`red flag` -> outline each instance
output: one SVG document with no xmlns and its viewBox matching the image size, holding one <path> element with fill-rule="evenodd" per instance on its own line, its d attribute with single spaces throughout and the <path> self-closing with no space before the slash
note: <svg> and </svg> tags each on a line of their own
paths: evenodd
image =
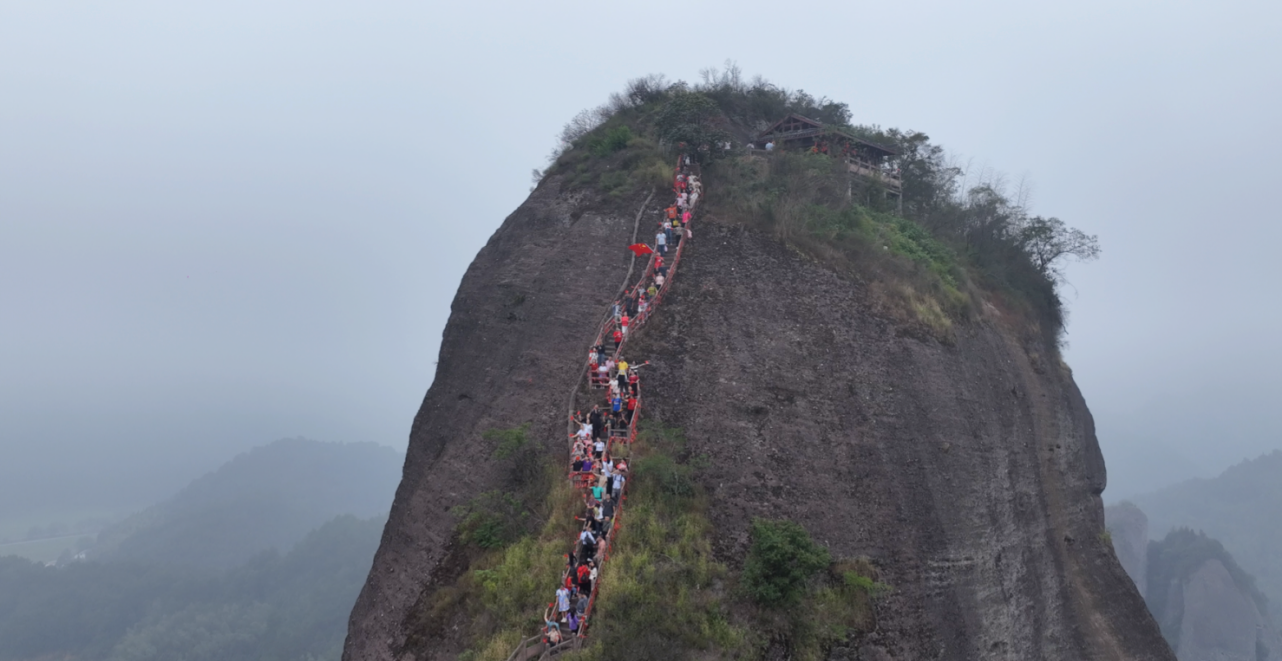
<svg viewBox="0 0 1282 661">
<path fill-rule="evenodd" d="M 642 243 L 638 243 L 629 246 L 628 249 L 632 251 L 636 256 L 641 256 L 655 252 L 646 244 Z"/>
</svg>

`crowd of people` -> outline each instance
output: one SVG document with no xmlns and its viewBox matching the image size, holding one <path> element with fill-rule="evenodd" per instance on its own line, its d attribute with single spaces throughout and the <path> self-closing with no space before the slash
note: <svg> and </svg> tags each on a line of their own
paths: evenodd
<svg viewBox="0 0 1282 661">
<path fill-rule="evenodd" d="M 583 636 L 603 563 L 608 559 L 608 549 L 615 533 L 630 473 L 626 460 L 616 460 L 612 453 L 615 443 L 630 443 L 634 438 L 640 407 L 641 386 L 639 370 L 649 364 L 630 364 L 621 354 L 629 335 L 649 318 L 666 290 L 680 256 L 683 243 L 692 237 L 689 227 L 703 187 L 687 156 L 681 156 L 675 169 L 672 205 L 664 209 L 656 229 L 651 257 L 643 276 L 615 302 L 589 355 L 588 380 L 593 397 L 601 398 L 587 412 L 577 411 L 570 418 L 572 425 L 570 478 L 581 492 L 585 508 L 581 527 L 571 553 L 566 555 L 566 567 L 554 598 L 544 613 L 544 642 L 552 647 L 573 636 Z"/>
</svg>

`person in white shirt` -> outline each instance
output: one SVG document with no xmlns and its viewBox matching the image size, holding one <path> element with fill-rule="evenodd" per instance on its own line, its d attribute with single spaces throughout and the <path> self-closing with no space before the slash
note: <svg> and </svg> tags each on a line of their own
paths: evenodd
<svg viewBox="0 0 1282 661">
<path fill-rule="evenodd" d="M 765 146 L 765 150 L 768 151 L 772 151 L 774 147 L 774 143 L 772 141 L 768 141 Z"/>
<path fill-rule="evenodd" d="M 581 548 L 583 555 L 582 560 L 585 561 L 594 557 L 596 553 L 596 544 L 597 540 L 590 530 L 584 529 L 580 535 Z"/>
<path fill-rule="evenodd" d="M 667 232 L 661 231 L 656 234 L 655 240 L 658 251 L 661 255 L 666 255 L 667 249 Z"/>
<path fill-rule="evenodd" d="M 602 474 L 601 476 L 604 493 L 608 494 L 612 488 L 614 474 L 613 473 L 613 462 L 607 459 L 602 465 Z"/>
<path fill-rule="evenodd" d="M 621 474 L 615 474 L 613 480 L 612 490 L 611 490 L 613 498 L 616 502 L 619 500 L 626 478 Z"/>
</svg>

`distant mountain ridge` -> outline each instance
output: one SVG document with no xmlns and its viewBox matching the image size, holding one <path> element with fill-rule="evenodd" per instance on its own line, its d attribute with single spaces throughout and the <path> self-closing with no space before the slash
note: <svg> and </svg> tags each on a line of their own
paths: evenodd
<svg viewBox="0 0 1282 661">
<path fill-rule="evenodd" d="M 400 476 L 404 456 L 391 448 L 373 443 L 329 443 L 297 438 L 280 440 L 241 454 L 214 471 L 199 478 L 172 497 L 103 531 L 89 554 L 90 559 L 106 561 L 126 560 L 222 570 L 237 565 L 272 547 L 284 553 L 322 524 L 344 513 L 363 518 L 387 515 Z"/>
<path fill-rule="evenodd" d="M 1184 527 L 1200 530 L 1220 541 L 1242 567 L 1255 577 L 1259 588 L 1276 607 L 1269 610 L 1275 623 L 1282 614 L 1282 518 L 1277 513 L 1282 510 L 1282 450 L 1275 451 L 1234 465 L 1215 478 L 1191 480 L 1131 499 L 1148 517 L 1150 535 L 1159 539 L 1173 529 Z"/>
</svg>

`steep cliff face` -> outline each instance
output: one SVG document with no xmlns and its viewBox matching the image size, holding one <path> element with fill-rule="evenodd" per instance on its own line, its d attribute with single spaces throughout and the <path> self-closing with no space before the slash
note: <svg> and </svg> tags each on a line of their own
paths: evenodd
<svg viewBox="0 0 1282 661">
<path fill-rule="evenodd" d="M 762 234 L 716 218 L 716 208 L 700 222 L 663 311 L 634 340 L 629 359 L 652 362 L 646 375 L 646 414 L 685 429 L 692 452 L 710 459 L 698 476 L 711 492 L 716 554 L 733 568 L 742 565 L 751 517 L 787 518 L 801 523 L 837 556 L 870 558 L 893 589 L 878 607 L 877 630 L 832 656 L 867 659 L 1174 659 L 1103 535 L 1105 471 L 1089 412 L 1065 365 L 1006 326 L 998 314 L 955 327 L 954 339 L 946 345 L 885 318 L 860 283 L 836 274 Z M 481 430 L 531 421 L 548 448 L 563 453 L 565 401 L 584 364 L 583 352 L 628 266 L 620 249 L 631 240 L 634 208 L 593 213 L 589 202 L 558 196 L 551 181 L 508 219 L 473 263 L 460 288 L 444 338 L 437 377 L 415 421 L 403 478 L 370 578 L 352 614 L 345 659 L 414 659 L 405 649 L 414 605 L 443 571 L 453 524 L 447 509 L 501 483 L 478 451 Z"/>
<path fill-rule="evenodd" d="M 566 404 L 569 392 L 585 366 L 586 350 L 595 336 L 605 310 L 617 293 L 631 261 L 623 247 L 631 243 L 643 196 L 606 205 L 593 196 L 561 195 L 557 181 L 548 181 L 506 220 L 476 257 L 461 282 L 443 338 L 435 379 L 414 421 L 402 477 L 371 572 L 352 613 L 344 658 L 366 660 L 414 658 L 405 645 L 416 634 L 413 614 L 416 605 L 434 581 L 454 579 L 444 562 L 456 522 L 449 511 L 484 490 L 504 488 L 501 474 L 489 460 L 493 445 L 482 439 L 484 430 L 531 423 L 531 435 L 553 452 L 565 453 Z M 461 650 L 446 647 L 438 651 L 445 658 Z"/>
<path fill-rule="evenodd" d="M 1147 515 L 1131 502 L 1123 502 L 1105 508 L 1106 523 L 1115 553 L 1122 567 L 1135 584 L 1141 595 L 1146 594 L 1149 532 Z"/>
<path fill-rule="evenodd" d="M 632 351 L 653 362 L 648 401 L 653 415 L 685 428 L 693 446 L 711 459 L 704 482 L 712 488 L 718 549 L 731 562 L 744 556 L 751 517 L 784 517 L 800 522 L 839 555 L 870 557 L 894 590 L 879 609 L 878 631 L 862 643 L 871 655 L 884 652 L 894 659 L 1170 659 L 1170 651 L 1102 534 L 1105 471 L 1089 412 L 1068 371 L 1036 345 L 1023 345 L 996 317 L 957 327 L 951 347 L 919 337 L 877 315 L 863 287 L 805 259 L 757 232 L 704 220 L 663 315 Z"/>
</svg>

